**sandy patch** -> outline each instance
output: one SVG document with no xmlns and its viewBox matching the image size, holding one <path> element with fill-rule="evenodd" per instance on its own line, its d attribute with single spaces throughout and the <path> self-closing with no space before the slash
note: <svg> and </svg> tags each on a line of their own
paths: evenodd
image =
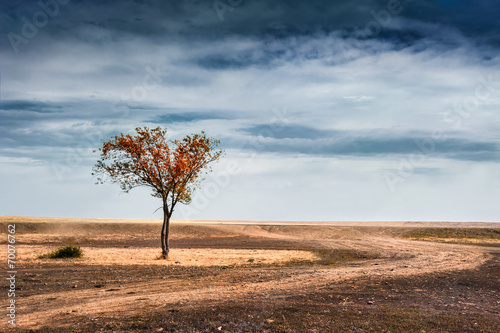
<svg viewBox="0 0 500 333">
<path fill-rule="evenodd" d="M 70 262 L 77 265 L 169 265 L 192 266 L 233 266 L 269 264 L 273 265 L 293 261 L 314 261 L 319 259 L 314 253 L 307 251 L 290 250 L 232 249 L 210 249 L 206 248 L 186 249 L 172 249 L 168 260 L 158 260 L 161 253 L 160 248 L 141 247 L 119 248 L 103 248 L 81 247 L 84 252 L 84 259 L 38 259 L 39 255 L 48 253 L 54 250 L 52 246 L 30 245 L 28 246 L 18 246 L 17 251 L 18 265 L 33 267 L 47 263 L 54 264 L 66 265 Z M 6 261 L 6 254 L 2 254 L 2 260 Z"/>
</svg>

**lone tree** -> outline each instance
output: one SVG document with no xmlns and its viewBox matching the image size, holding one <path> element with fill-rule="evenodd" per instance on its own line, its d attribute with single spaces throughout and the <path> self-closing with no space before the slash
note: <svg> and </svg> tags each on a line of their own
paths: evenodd
<svg viewBox="0 0 500 333">
<path fill-rule="evenodd" d="M 209 164 L 219 159 L 224 151 L 216 149 L 220 141 L 206 137 L 204 132 L 187 136 L 181 140 L 167 140 L 166 136 L 167 130 L 160 127 L 153 129 L 137 127 L 135 136 L 121 134 L 104 143 L 100 150 L 101 156 L 94 167 L 92 175 L 97 175 L 98 185 L 105 182 L 118 183 L 125 194 L 135 187 L 144 186 L 152 188 L 152 196 L 161 198 L 163 206 L 163 224 L 161 234 L 162 255 L 164 259 L 168 257 L 169 251 L 169 233 L 170 219 L 177 203 L 190 204 L 193 191 L 200 186 L 201 176 L 211 170 Z"/>
</svg>

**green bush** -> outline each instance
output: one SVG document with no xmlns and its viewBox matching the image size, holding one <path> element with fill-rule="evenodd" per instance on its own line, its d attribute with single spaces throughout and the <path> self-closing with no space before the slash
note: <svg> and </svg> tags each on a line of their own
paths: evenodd
<svg viewBox="0 0 500 333">
<path fill-rule="evenodd" d="M 52 252 L 44 255 L 39 256 L 39 258 L 49 258 L 53 259 L 58 258 L 80 258 L 83 256 L 83 252 L 80 247 L 76 246 L 64 246 L 58 248 Z"/>
</svg>

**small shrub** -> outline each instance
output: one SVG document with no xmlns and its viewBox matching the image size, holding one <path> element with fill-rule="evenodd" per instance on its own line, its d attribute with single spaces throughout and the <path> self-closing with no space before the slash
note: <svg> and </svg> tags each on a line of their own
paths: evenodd
<svg viewBox="0 0 500 333">
<path fill-rule="evenodd" d="M 80 258 L 83 256 L 83 252 L 80 247 L 76 246 L 64 246 L 58 248 L 52 252 L 44 255 L 39 256 L 40 259 L 47 258 L 55 259 L 58 258 Z"/>
</svg>

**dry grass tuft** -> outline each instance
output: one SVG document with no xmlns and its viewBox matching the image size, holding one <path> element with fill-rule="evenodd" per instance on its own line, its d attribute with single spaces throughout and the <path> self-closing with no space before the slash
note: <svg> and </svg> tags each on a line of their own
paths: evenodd
<svg viewBox="0 0 500 333">
<path fill-rule="evenodd" d="M 38 256 L 39 259 L 55 259 L 76 258 L 82 258 L 83 256 L 83 252 L 80 247 L 76 246 L 63 246 L 56 249 L 49 253 L 43 254 Z"/>
</svg>

